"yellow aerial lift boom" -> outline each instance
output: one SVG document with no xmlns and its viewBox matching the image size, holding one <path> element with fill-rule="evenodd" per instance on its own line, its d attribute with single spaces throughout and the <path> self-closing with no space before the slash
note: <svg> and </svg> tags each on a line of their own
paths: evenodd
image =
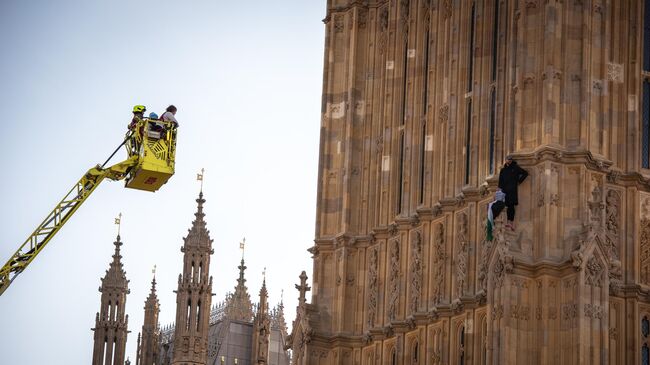
<svg viewBox="0 0 650 365">
<path fill-rule="evenodd" d="M 98 165 L 88 170 L 56 206 L 2 267 L 0 271 L 0 294 L 1 296 L 13 281 L 35 258 L 105 178 L 113 181 L 126 180 L 125 187 L 149 191 L 157 191 L 174 173 L 176 138 L 177 131 L 175 124 L 147 118 L 141 119 L 137 118 L 137 122 L 130 130 L 123 141 L 102 166 Z M 122 146 L 126 146 L 128 156 L 126 160 L 105 168 L 107 164 Z"/>
</svg>

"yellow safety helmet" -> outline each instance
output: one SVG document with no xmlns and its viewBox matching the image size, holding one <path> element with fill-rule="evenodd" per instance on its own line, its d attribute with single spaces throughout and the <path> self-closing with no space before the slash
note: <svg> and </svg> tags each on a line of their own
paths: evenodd
<svg viewBox="0 0 650 365">
<path fill-rule="evenodd" d="M 144 113 L 146 111 L 146 107 L 143 105 L 135 105 L 133 108 L 133 113 Z"/>
</svg>

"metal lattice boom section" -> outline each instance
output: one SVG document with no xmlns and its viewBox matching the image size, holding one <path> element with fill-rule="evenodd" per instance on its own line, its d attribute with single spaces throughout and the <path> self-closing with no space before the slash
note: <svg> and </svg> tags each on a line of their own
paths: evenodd
<svg viewBox="0 0 650 365">
<path fill-rule="evenodd" d="M 23 271 L 46 245 L 95 189 L 104 178 L 102 175 L 92 175 L 89 173 L 82 177 L 61 201 L 9 259 L 0 272 L 0 295 L 4 292 L 17 275 Z"/>
<path fill-rule="evenodd" d="M 33 260 L 94 191 L 101 182 L 106 178 L 113 180 L 120 180 L 124 178 L 128 169 L 136 163 L 138 157 L 136 156 L 103 170 L 98 167 L 90 169 L 73 187 L 46 217 L 42 222 L 0 269 L 0 296 L 7 289 L 12 282 Z"/>
</svg>

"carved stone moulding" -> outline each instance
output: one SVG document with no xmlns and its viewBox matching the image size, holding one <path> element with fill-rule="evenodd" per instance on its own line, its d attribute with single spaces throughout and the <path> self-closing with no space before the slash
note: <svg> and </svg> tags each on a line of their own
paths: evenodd
<svg viewBox="0 0 650 365">
<path fill-rule="evenodd" d="M 543 161 L 552 161 L 561 162 L 567 164 L 580 164 L 584 165 L 589 169 L 593 171 L 608 172 L 613 164 L 613 161 L 595 157 L 590 151 L 570 151 L 554 146 L 544 145 L 531 152 L 517 152 L 512 154 L 517 161 L 524 165 L 533 165 Z"/>
</svg>

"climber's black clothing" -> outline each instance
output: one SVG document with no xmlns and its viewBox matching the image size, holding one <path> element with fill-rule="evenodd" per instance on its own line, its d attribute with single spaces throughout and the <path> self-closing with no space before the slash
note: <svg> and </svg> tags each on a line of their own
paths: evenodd
<svg viewBox="0 0 650 365">
<path fill-rule="evenodd" d="M 528 172 L 520 167 L 518 165 L 514 160 L 509 164 L 504 166 L 501 170 L 499 176 L 499 182 L 498 187 L 506 194 L 505 199 L 506 206 L 513 206 L 518 204 L 518 185 L 524 181 L 528 175 Z"/>
</svg>

